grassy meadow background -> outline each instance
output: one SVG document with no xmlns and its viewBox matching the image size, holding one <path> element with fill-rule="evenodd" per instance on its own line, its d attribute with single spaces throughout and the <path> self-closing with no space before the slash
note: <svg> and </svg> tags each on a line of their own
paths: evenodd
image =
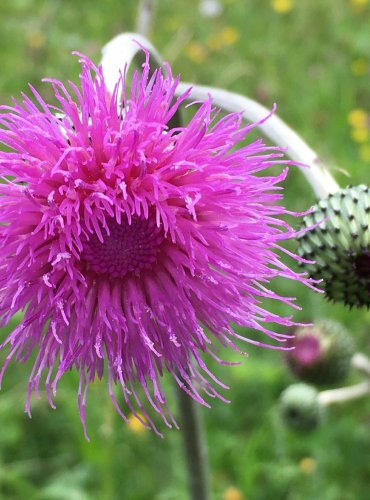
<svg viewBox="0 0 370 500">
<path fill-rule="evenodd" d="M 370 2 L 363 0 L 222 0 L 222 14 L 211 19 L 200 14 L 198 0 L 158 0 L 152 35 L 153 43 L 184 80 L 219 86 L 254 97 L 269 108 L 276 102 L 280 116 L 299 132 L 327 163 L 342 186 L 369 182 L 370 152 L 369 114 L 370 106 Z M 12 363 L 6 374 L 0 396 L 0 500 L 183 500 L 187 499 L 185 470 L 181 447 L 181 432 L 161 428 L 166 438 L 162 440 L 133 421 L 129 427 L 123 423 L 110 402 L 104 381 L 94 383 L 89 392 L 87 420 L 91 443 L 84 439 L 76 407 L 76 375 L 70 372 L 59 384 L 56 412 L 50 409 L 44 395 L 33 403 L 33 419 L 29 419 L 23 412 L 28 374 L 32 366 Z M 240 366 L 224 367 L 211 365 L 215 373 L 232 388 L 224 395 L 232 399 L 229 405 L 214 400 L 211 410 L 202 409 L 212 472 L 212 500 L 361 500 L 367 498 L 370 487 L 370 401 L 366 399 L 331 409 L 321 427 L 310 434 L 296 434 L 285 428 L 277 416 L 276 403 L 282 390 L 293 381 L 279 352 L 246 346 L 249 355 Z M 137 2 L 133 0 L 0 0 L 0 103 L 7 104 L 31 82 L 46 99 L 51 98 L 51 88 L 39 82 L 43 76 L 76 80 L 79 72 L 77 58 L 71 55 L 72 50 L 82 51 L 98 63 L 101 48 L 113 35 L 135 29 Z M 303 308 L 296 316 L 300 321 L 324 317 L 340 319 L 352 332 L 359 350 L 369 354 L 369 312 L 327 303 L 323 297 L 293 283 L 276 282 L 276 290 L 296 295 Z M 286 184 L 286 205 L 293 210 L 306 210 L 315 200 L 299 170 L 292 168 Z M 227 360 L 239 360 L 237 353 L 225 352 Z M 288 314 L 286 306 L 274 305 L 276 312 Z M 249 337 L 260 338 L 255 332 L 245 332 Z M 348 383 L 360 380 L 354 373 Z M 175 414 L 175 397 L 170 397 Z M 1 362 L 7 353 L 0 353 Z M 167 381 L 169 395 L 172 385 Z"/>
</svg>

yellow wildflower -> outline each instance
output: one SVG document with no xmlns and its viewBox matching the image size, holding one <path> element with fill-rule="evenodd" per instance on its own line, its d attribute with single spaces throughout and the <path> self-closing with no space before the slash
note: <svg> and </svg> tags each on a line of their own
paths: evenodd
<svg viewBox="0 0 370 500">
<path fill-rule="evenodd" d="M 129 424 L 129 428 L 133 433 L 137 434 L 141 434 L 141 433 L 146 431 L 147 429 L 146 428 L 136 415 L 131 414 L 128 418 Z M 143 421 L 145 420 L 141 414 L 137 414 Z"/>
<path fill-rule="evenodd" d="M 364 6 L 369 3 L 369 0 L 351 0 L 352 5 L 356 7 L 360 7 Z"/>
<path fill-rule="evenodd" d="M 357 128 L 367 128 L 369 120 L 369 118 L 368 114 L 365 110 L 360 108 L 356 108 L 356 109 L 351 110 L 348 114 L 347 118 L 348 122 L 352 127 Z"/>
<path fill-rule="evenodd" d="M 316 461 L 313 458 L 309 457 L 305 457 L 300 460 L 299 464 L 299 468 L 303 474 L 309 475 L 313 473 L 316 469 L 317 465 Z"/>
<path fill-rule="evenodd" d="M 234 487 L 228 487 L 224 492 L 223 496 L 223 500 L 243 500 L 244 497 L 243 496 L 242 492 L 238 489 Z"/>
<path fill-rule="evenodd" d="M 221 38 L 225 45 L 231 45 L 235 44 L 238 40 L 240 36 L 239 32 L 235 27 L 231 26 L 225 26 L 221 32 Z"/>
<path fill-rule="evenodd" d="M 194 62 L 198 64 L 200 64 L 204 62 L 206 58 L 207 54 L 207 50 L 206 49 L 203 45 L 198 42 L 194 41 L 190 42 L 189 42 L 184 51 L 185 51 L 186 56 Z"/>
<path fill-rule="evenodd" d="M 293 8 L 293 0 L 271 0 L 271 6 L 274 11 L 280 14 L 284 14 L 290 12 Z"/>
<path fill-rule="evenodd" d="M 363 143 L 367 141 L 369 137 L 369 130 L 366 128 L 360 127 L 362 128 L 356 128 L 352 129 L 351 133 L 351 137 L 353 141 L 359 143 Z"/>
<path fill-rule="evenodd" d="M 218 51 L 223 48 L 221 47 L 234 45 L 240 38 L 240 33 L 235 27 L 231 26 L 225 26 L 221 31 L 213 34 L 209 36 L 206 42 L 209 49 L 213 51 Z"/>
</svg>

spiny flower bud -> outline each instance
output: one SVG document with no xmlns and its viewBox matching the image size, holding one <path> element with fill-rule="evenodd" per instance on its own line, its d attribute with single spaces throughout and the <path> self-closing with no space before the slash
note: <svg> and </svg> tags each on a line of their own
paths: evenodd
<svg viewBox="0 0 370 500">
<path fill-rule="evenodd" d="M 280 399 L 280 413 L 284 423 L 289 427 L 298 431 L 308 431 L 312 430 L 320 425 L 322 418 L 322 407 L 319 402 L 318 395 L 318 391 L 313 387 L 303 383 L 299 383 L 290 386 L 282 392 Z"/>
<path fill-rule="evenodd" d="M 308 228 L 315 226 L 299 237 L 299 247 L 298 252 L 303 258 L 313 262 L 309 264 L 304 264 L 309 275 L 314 279 L 323 280 L 320 285 L 324 290 L 329 300 L 342 302 L 352 307 L 370 306 L 370 187 L 363 185 L 354 187 L 350 186 L 331 195 L 326 199 L 320 200 L 311 213 L 304 218 L 304 226 Z"/>
<path fill-rule="evenodd" d="M 337 384 L 345 380 L 349 372 L 351 364 L 351 359 L 354 353 L 354 342 L 348 331 L 338 322 L 331 320 L 321 320 L 316 322 L 312 327 L 300 327 L 295 330 L 295 337 L 290 341 L 290 345 L 296 349 L 286 352 L 286 358 L 288 365 L 294 374 L 299 378 L 304 381 L 318 385 L 330 385 Z"/>
</svg>

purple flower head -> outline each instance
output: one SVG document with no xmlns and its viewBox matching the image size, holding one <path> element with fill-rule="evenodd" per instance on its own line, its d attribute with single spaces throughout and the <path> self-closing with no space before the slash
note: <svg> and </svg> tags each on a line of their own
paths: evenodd
<svg viewBox="0 0 370 500">
<path fill-rule="evenodd" d="M 295 232 L 277 217 L 287 212 L 281 204 L 278 184 L 286 178 L 287 168 L 279 175 L 255 175 L 281 161 L 282 151 L 267 147 L 259 140 L 247 145 L 243 142 L 253 125 L 243 126 L 239 113 L 220 117 L 212 106 L 211 98 L 200 104 L 186 127 L 171 128 L 169 122 L 191 91 L 174 100 L 178 79 L 173 79 L 169 66 L 166 77 L 160 70 L 150 73 L 148 57 L 142 71 L 134 73 L 130 91 L 126 90 L 125 75 L 121 75 L 112 96 L 107 90 L 102 71 L 82 55 L 81 86 L 69 83 L 70 91 L 59 81 L 49 80 L 59 106 L 48 105 L 33 88 L 36 104 L 23 94 L 23 102 L 0 107 L 0 141 L 8 147 L 0 153 L 0 321 L 4 326 L 17 311 L 24 311 L 24 317 L 0 346 L 9 350 L 0 375 L 0 381 L 12 357 L 24 362 L 36 350 L 36 359 L 29 379 L 26 411 L 30 414 L 30 399 L 43 379 L 52 408 L 58 381 L 66 371 L 75 367 L 79 374 L 78 405 L 83 424 L 88 384 L 106 371 L 109 394 L 120 415 L 126 420 L 125 412 L 140 412 L 151 427 L 156 428 L 139 397 L 137 386 L 169 427 L 173 422 L 160 381 L 164 372 L 169 372 L 180 387 L 197 401 L 208 406 L 202 395 L 221 397 L 213 386 L 225 387 L 208 369 L 203 359 L 205 352 L 217 360 L 217 343 L 237 349 L 236 339 L 263 345 L 234 332 L 232 323 L 257 330 L 276 340 L 285 340 L 286 335 L 278 335 L 263 325 L 271 322 L 288 326 L 292 324 L 291 317 L 282 317 L 266 311 L 261 303 L 264 297 L 292 303 L 293 299 L 277 296 L 269 287 L 270 279 L 279 276 L 301 281 L 306 280 L 282 263 L 277 253 L 280 241 L 291 238 Z M 113 390 L 116 384 L 120 390 L 120 396 Z"/>
</svg>

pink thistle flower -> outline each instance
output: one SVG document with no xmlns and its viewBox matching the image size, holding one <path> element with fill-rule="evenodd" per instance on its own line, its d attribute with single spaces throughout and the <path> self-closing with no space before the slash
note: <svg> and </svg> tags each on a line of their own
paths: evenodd
<svg viewBox="0 0 370 500">
<path fill-rule="evenodd" d="M 143 415 L 148 426 L 156 427 L 138 396 L 137 387 L 141 385 L 145 397 L 168 425 L 176 424 L 168 408 L 160 380 L 164 372 L 169 372 L 180 387 L 201 404 L 209 406 L 202 394 L 223 399 L 214 386 L 225 387 L 208 369 L 203 358 L 204 352 L 221 362 L 215 352 L 217 343 L 239 350 L 234 341 L 238 339 L 260 345 L 266 345 L 234 332 L 231 323 L 261 331 L 274 340 L 285 340 L 287 336 L 270 331 L 264 323 L 292 326 L 291 317 L 280 317 L 265 310 L 260 301 L 267 297 L 292 304 L 294 299 L 280 297 L 270 290 L 269 283 L 276 275 L 305 282 L 305 278 L 286 267 L 277 254 L 280 242 L 295 235 L 294 231 L 277 217 L 288 213 L 280 203 L 279 183 L 286 178 L 287 168 L 279 175 L 255 175 L 282 161 L 279 149 L 266 147 L 261 140 L 241 145 L 253 125 L 242 126 L 240 114 L 231 114 L 218 119 L 210 98 L 201 104 L 186 127 L 170 128 L 169 122 L 191 91 L 173 101 L 178 79 L 155 70 L 151 76 L 148 58 L 141 71 L 134 74 L 130 94 L 126 90 L 125 77 L 121 75 L 112 96 L 108 93 L 101 70 L 82 55 L 81 88 L 70 82 L 70 92 L 60 81 L 50 80 L 59 107 L 47 104 L 31 86 L 37 105 L 24 95 L 22 103 L 0 107 L 0 140 L 8 149 L 0 153 L 0 198 L 0 321 L 4 326 L 17 311 L 24 311 L 24 317 L 1 345 L 10 349 L 0 374 L 0 381 L 12 357 L 24 362 L 36 350 L 37 356 L 29 379 L 26 410 L 29 414 L 32 392 L 37 393 L 44 372 L 46 393 L 52 408 L 58 381 L 66 371 L 75 368 L 79 373 L 78 408 L 84 426 L 87 387 L 96 377 L 101 378 L 106 369 L 109 394 L 118 412 L 127 421 L 125 411 Z M 114 391 L 114 385 L 121 386 L 121 406 Z"/>
</svg>

